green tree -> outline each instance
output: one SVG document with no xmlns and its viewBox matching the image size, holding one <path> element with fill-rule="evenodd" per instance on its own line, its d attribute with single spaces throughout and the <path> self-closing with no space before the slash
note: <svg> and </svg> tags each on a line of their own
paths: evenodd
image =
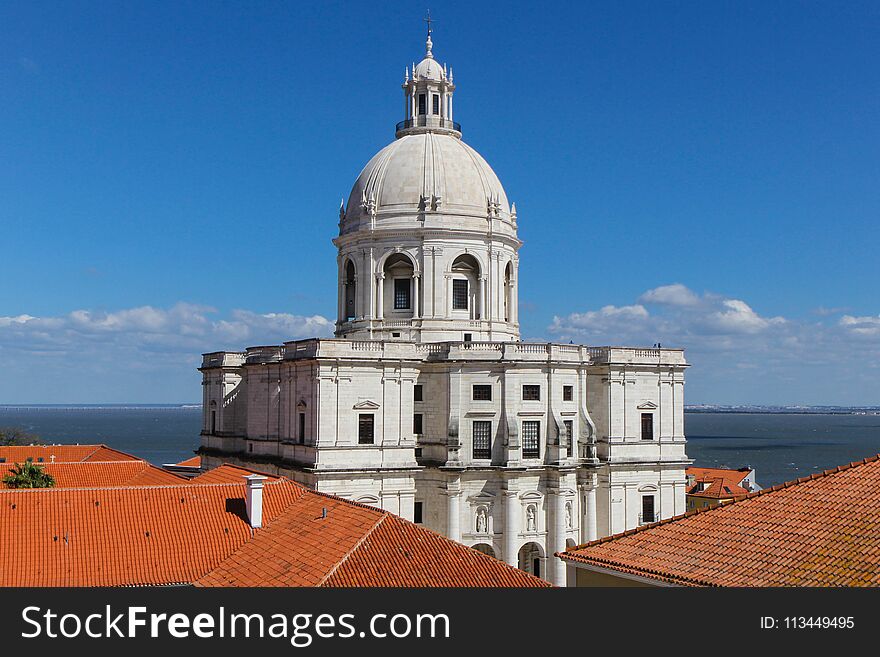
<svg viewBox="0 0 880 657">
<path fill-rule="evenodd" d="M 0 427 L 0 446 L 19 446 L 37 444 L 41 444 L 41 440 L 35 435 L 29 433 L 18 427 Z"/>
<path fill-rule="evenodd" d="M 45 472 L 41 466 L 37 465 L 29 461 L 22 464 L 14 464 L 7 475 L 3 477 L 3 482 L 9 488 L 17 489 L 22 488 L 49 488 L 55 486 L 55 480 L 51 475 Z"/>
</svg>

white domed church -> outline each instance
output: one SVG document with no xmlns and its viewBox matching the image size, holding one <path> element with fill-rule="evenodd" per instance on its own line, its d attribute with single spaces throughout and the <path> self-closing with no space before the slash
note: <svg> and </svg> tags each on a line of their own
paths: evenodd
<svg viewBox="0 0 880 657">
<path fill-rule="evenodd" d="M 521 342 L 518 318 L 518 261 L 517 215 L 492 167 L 462 139 L 461 127 L 453 119 L 453 71 L 435 60 L 429 31 L 424 60 L 405 71 L 403 120 L 397 124 L 395 140 L 367 162 L 339 213 L 338 254 L 338 314 L 335 339 L 318 338 L 203 355 L 203 423 L 200 452 L 205 468 L 229 462 L 284 475 L 316 489 L 386 509 L 560 585 L 566 584 L 565 566 L 552 554 L 569 546 L 685 512 L 686 457 L 683 412 L 684 356 L 682 350 Z"/>
</svg>

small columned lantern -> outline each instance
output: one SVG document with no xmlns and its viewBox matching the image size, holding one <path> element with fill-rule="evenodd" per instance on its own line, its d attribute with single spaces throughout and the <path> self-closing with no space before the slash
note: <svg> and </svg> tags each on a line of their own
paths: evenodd
<svg viewBox="0 0 880 657">
<path fill-rule="evenodd" d="M 460 134 L 460 126 L 453 121 L 453 107 L 452 98 L 455 87 L 452 81 L 452 72 L 435 60 L 432 51 L 430 16 L 426 20 L 429 26 L 426 42 L 426 51 L 424 59 L 419 64 L 413 64 L 411 77 L 409 67 L 405 72 L 405 80 L 402 86 L 405 96 L 405 120 L 397 124 L 396 136 L 408 134 L 415 129 L 430 129 L 454 132 Z"/>
</svg>

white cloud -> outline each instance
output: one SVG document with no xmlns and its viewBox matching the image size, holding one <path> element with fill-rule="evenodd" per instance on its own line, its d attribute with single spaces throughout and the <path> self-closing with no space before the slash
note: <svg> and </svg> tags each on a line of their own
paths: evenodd
<svg viewBox="0 0 880 657">
<path fill-rule="evenodd" d="M 839 321 L 839 325 L 843 327 L 849 332 L 857 335 L 868 336 L 880 336 L 880 316 L 865 316 L 859 317 L 848 315 L 844 315 Z"/>
<path fill-rule="evenodd" d="M 662 286 L 646 291 L 638 300 L 643 303 L 679 306 L 692 306 L 697 305 L 700 301 L 699 296 L 682 284 L 674 284 Z"/>
<path fill-rule="evenodd" d="M 765 318 L 758 315 L 746 302 L 736 299 L 723 299 L 719 301 L 722 308 L 706 315 L 706 322 L 707 326 L 713 326 L 723 333 L 754 333 L 762 331 L 774 325 L 784 324 L 785 320 L 781 317 Z"/>
<path fill-rule="evenodd" d="M 697 294 L 680 283 L 654 288 L 639 296 L 635 306 L 607 306 L 598 310 L 582 310 L 555 317 L 547 330 L 552 340 L 585 342 L 594 345 L 619 345 L 646 346 L 659 342 L 665 346 L 685 348 L 688 360 L 694 367 L 689 371 L 689 399 L 695 402 L 746 403 L 876 403 L 876 390 L 880 389 L 875 364 L 880 361 L 880 316 L 844 316 L 830 325 L 819 318 L 808 320 L 761 314 L 744 300 L 711 293 Z"/>
<path fill-rule="evenodd" d="M 311 336 L 327 336 L 332 332 L 333 322 L 321 316 L 302 316 L 283 313 L 258 313 L 246 310 L 235 310 L 227 317 L 217 317 L 216 309 L 187 303 L 179 303 L 169 308 L 146 306 L 114 311 L 75 310 L 66 315 L 54 317 L 37 317 L 26 315 L 0 318 L 0 348 L 10 352 L 50 353 L 75 357 L 86 354 L 104 360 L 111 358 L 130 359 L 148 351 L 152 358 L 164 350 L 169 357 L 178 358 L 181 352 L 195 356 L 202 352 L 223 349 L 240 349 L 253 344 L 280 343 L 287 340 Z"/>
</svg>

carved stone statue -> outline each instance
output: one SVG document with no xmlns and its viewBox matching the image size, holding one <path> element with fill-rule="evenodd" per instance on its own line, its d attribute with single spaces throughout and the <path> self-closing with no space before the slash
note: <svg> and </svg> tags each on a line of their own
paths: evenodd
<svg viewBox="0 0 880 657">
<path fill-rule="evenodd" d="M 573 524 L 572 523 L 572 506 L 570 502 L 565 503 L 565 526 L 568 528 L 572 528 Z"/>
<path fill-rule="evenodd" d="M 536 531 L 536 517 L 535 508 L 533 505 L 529 505 L 526 511 L 527 527 L 527 531 L 532 532 Z"/>
<path fill-rule="evenodd" d="M 488 532 L 488 522 L 486 509 L 482 507 L 478 509 L 476 516 L 476 532 L 482 534 Z"/>
</svg>

